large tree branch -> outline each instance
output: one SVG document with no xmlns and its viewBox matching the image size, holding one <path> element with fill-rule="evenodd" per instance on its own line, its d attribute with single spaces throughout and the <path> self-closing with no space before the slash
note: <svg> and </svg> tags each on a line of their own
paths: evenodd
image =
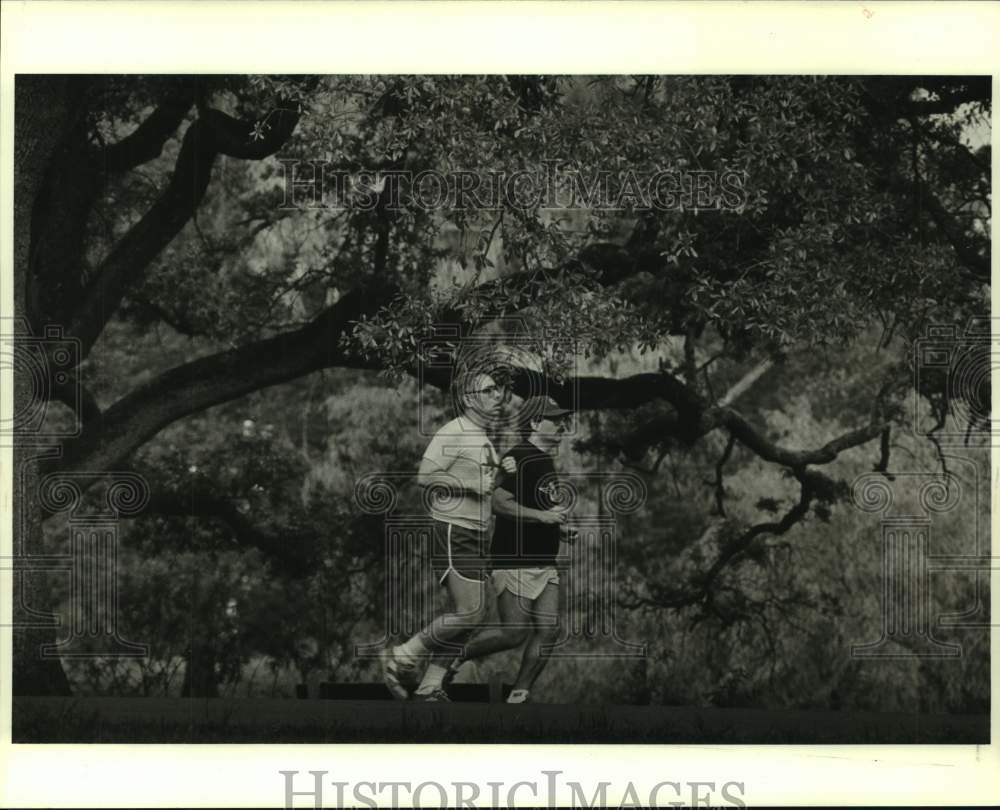
<svg viewBox="0 0 1000 810">
<path fill-rule="evenodd" d="M 380 297 L 376 291 L 359 289 L 346 295 L 302 328 L 231 350 L 222 352 L 187 363 L 162 374 L 123 398 L 106 410 L 100 429 L 85 430 L 82 436 L 66 443 L 60 469 L 106 470 L 121 462 L 165 426 L 182 417 L 261 389 L 297 378 L 312 371 L 338 364 L 360 367 L 376 367 L 359 359 L 346 357 L 339 346 L 340 338 L 354 321 Z"/>
<path fill-rule="evenodd" d="M 200 113 L 199 120 L 203 122 L 212 147 L 219 153 L 231 157 L 248 160 L 259 160 L 273 155 L 289 138 L 297 125 L 300 115 L 297 106 L 282 106 L 285 102 L 279 102 L 279 106 L 267 113 L 259 122 L 249 122 L 235 118 L 218 110 L 209 108 Z"/>
<path fill-rule="evenodd" d="M 639 457 L 651 446 L 668 441 L 689 445 L 701 437 L 705 428 L 713 429 L 718 426 L 709 422 L 701 423 L 698 416 L 705 409 L 692 399 L 687 410 L 688 418 L 683 421 L 676 412 L 659 415 L 643 423 L 625 437 L 621 443 L 621 450 L 625 457 L 633 460 Z M 719 401 L 717 407 L 724 407 L 730 405 L 745 393 L 768 371 L 773 367 L 774 361 L 767 358 L 759 363 L 731 387 Z"/>
<path fill-rule="evenodd" d="M 826 464 L 835 460 L 841 452 L 861 445 L 880 437 L 889 422 L 874 422 L 865 427 L 847 432 L 818 448 L 809 450 L 794 450 L 779 446 L 769 440 L 744 417 L 733 409 L 721 409 L 706 415 L 705 424 L 724 427 L 744 445 L 763 460 L 794 469 L 801 469 L 810 464 Z"/>
<path fill-rule="evenodd" d="M 139 126 L 135 131 L 121 140 L 102 149 L 93 156 L 93 164 L 107 172 L 121 172 L 135 167 L 159 157 L 166 142 L 181 124 L 194 103 L 196 90 L 194 81 L 187 77 L 181 77 L 171 87 L 160 104 Z"/>
<path fill-rule="evenodd" d="M 560 382 L 547 381 L 543 375 L 536 372 L 524 370 L 517 379 L 525 382 L 515 382 L 515 388 L 530 381 L 531 390 L 545 390 L 562 405 L 581 411 L 589 410 L 632 409 L 647 403 L 664 400 L 673 405 L 683 420 L 698 416 L 706 407 L 708 402 L 678 378 L 668 373 L 642 373 L 623 378 L 613 378 L 593 376 L 576 376 Z"/>
<path fill-rule="evenodd" d="M 215 159 L 220 154 L 247 159 L 261 159 L 275 153 L 293 132 L 299 116 L 296 110 L 280 108 L 268 115 L 268 124 L 257 127 L 216 110 L 206 109 L 186 132 L 173 174 L 167 188 L 142 219 L 123 236 L 97 269 L 96 279 L 87 288 L 69 323 L 67 336 L 80 340 L 84 357 L 120 303 L 128 288 L 134 284 L 148 265 L 180 231 L 192 216 L 206 193 Z"/>
<path fill-rule="evenodd" d="M 346 352 L 339 343 L 353 322 L 390 300 L 396 289 L 388 284 L 380 289 L 359 289 L 349 293 L 303 328 L 242 347 L 203 358 L 166 372 L 113 405 L 103 414 L 102 429 L 89 431 L 66 445 L 60 468 L 102 470 L 117 464 L 166 425 L 186 415 L 332 365 L 364 369 L 380 369 L 378 361 Z M 866 442 L 880 434 L 885 425 L 873 421 L 871 426 L 850 432 L 815 450 L 791 450 L 770 442 L 748 420 L 732 408 L 715 407 L 670 373 L 643 373 L 620 379 L 591 376 L 578 376 L 556 382 L 533 370 L 515 369 L 514 386 L 519 392 L 546 391 L 563 405 L 578 410 L 632 409 L 650 402 L 667 401 L 677 412 L 668 419 L 674 436 L 691 443 L 716 428 L 724 428 L 764 460 L 794 468 L 831 462 L 843 450 Z M 450 384 L 451 370 L 447 367 L 412 369 L 425 383 L 444 389 Z"/>
<path fill-rule="evenodd" d="M 765 461 L 798 470 L 810 464 L 827 464 L 835 460 L 841 452 L 861 445 L 880 437 L 890 423 L 878 421 L 864 427 L 849 431 L 818 448 L 810 449 L 791 449 L 772 442 L 745 417 L 732 408 L 709 408 L 695 421 L 681 421 L 676 414 L 666 414 L 649 420 L 622 440 L 621 448 L 628 458 L 635 458 L 647 447 L 665 440 L 674 440 L 690 445 L 711 431 L 722 428 Z"/>
<path fill-rule="evenodd" d="M 381 369 L 380 360 L 352 353 L 340 345 L 342 337 L 363 314 L 372 315 L 391 301 L 397 289 L 382 278 L 381 286 L 355 289 L 303 328 L 189 363 L 167 372 L 118 402 L 104 414 L 102 431 L 91 430 L 66 446 L 62 467 L 101 470 L 119 462 L 166 425 L 186 415 L 332 365 L 364 369 Z M 772 444 L 735 410 L 714 406 L 691 387 L 668 372 L 640 374 L 621 379 L 581 375 L 556 382 L 533 370 L 515 368 L 512 382 L 517 392 L 545 391 L 562 404 L 577 410 L 633 409 L 649 402 L 668 402 L 675 410 L 644 435 L 662 439 L 666 430 L 672 437 L 690 443 L 721 426 L 764 459 L 792 467 L 831 461 L 841 450 L 879 434 L 881 426 L 854 432 L 814 451 L 789 450 Z M 596 270 L 598 283 L 612 285 L 642 268 L 638 241 L 630 251 L 615 245 L 592 245 L 561 268 L 487 282 L 485 286 L 509 284 L 524 285 L 541 284 L 549 273 L 572 272 L 584 264 Z M 409 371 L 425 383 L 444 389 L 451 383 L 450 366 L 419 367 L 415 361 Z M 766 364 L 753 371 L 744 382 L 749 385 L 768 369 Z M 461 323 L 462 311 L 456 308 L 449 316 Z M 738 384 L 728 402 L 745 388 Z"/>
<path fill-rule="evenodd" d="M 772 366 L 771 361 L 764 361 L 756 366 L 735 385 L 717 405 L 711 405 L 693 390 L 668 372 L 640 375 L 620 380 L 598 380 L 594 378 L 578 378 L 556 389 L 555 397 L 565 406 L 585 410 L 593 404 L 600 408 L 617 407 L 636 407 L 654 400 L 664 400 L 674 407 L 674 412 L 659 415 L 643 423 L 621 440 L 620 449 L 627 458 L 636 459 L 649 447 L 667 441 L 690 445 L 720 427 L 765 461 L 800 470 L 809 464 L 829 464 L 843 451 L 866 443 L 882 435 L 889 423 L 883 417 L 882 391 L 877 399 L 868 425 L 845 433 L 818 448 L 802 450 L 790 449 L 772 442 L 741 413 L 727 404 L 742 394 Z M 610 396 L 608 391 L 616 389 L 617 397 Z M 575 403 L 572 395 L 574 391 L 579 392 Z"/>
<path fill-rule="evenodd" d="M 727 543 L 701 580 L 700 589 L 706 593 L 722 571 L 745 553 L 758 537 L 767 534 L 779 536 L 785 533 L 804 518 L 808 512 L 815 493 L 814 483 L 808 474 L 804 473 L 799 476 L 800 490 L 799 500 L 795 504 L 779 521 L 755 524 L 735 539 Z"/>
<path fill-rule="evenodd" d="M 767 535 L 781 536 L 805 518 L 817 493 L 817 485 L 824 486 L 827 480 L 817 473 L 802 471 L 796 475 L 800 484 L 800 493 L 798 501 L 779 521 L 755 524 L 725 543 L 710 566 L 697 577 L 693 586 L 686 589 L 675 589 L 669 586 L 651 584 L 648 597 L 623 598 L 621 603 L 628 608 L 680 609 L 700 604 L 710 609 L 715 584 L 722 572 L 742 558 L 760 537 Z"/>
<path fill-rule="evenodd" d="M 51 398 L 64 404 L 72 410 L 82 428 L 86 428 L 97 424 L 103 415 L 100 406 L 91 392 L 85 387 L 75 375 L 67 373 L 65 381 L 60 382 L 55 379 L 51 379 Z"/>
<path fill-rule="evenodd" d="M 362 314 L 373 314 L 391 301 L 398 288 L 380 277 L 381 286 L 360 288 L 348 293 L 305 327 L 236 349 L 207 357 L 168 371 L 110 407 L 104 415 L 101 430 L 85 431 L 83 436 L 67 443 L 59 468 L 99 470 L 108 469 L 124 459 L 166 425 L 189 414 L 332 365 L 375 370 L 382 368 L 380 362 L 341 350 L 340 339 Z M 541 381 L 560 400 L 573 402 L 582 409 L 629 408 L 664 397 L 661 388 L 670 392 L 674 400 L 684 401 L 688 390 L 679 382 L 656 373 L 623 380 L 583 377 L 557 384 Z M 635 269 L 635 262 L 624 263 L 615 250 L 606 246 L 585 255 L 586 261 L 597 263 L 599 253 L 618 257 L 602 270 L 602 278 L 611 284 Z M 451 382 L 450 368 L 414 367 L 410 371 L 427 383 L 445 389 Z M 522 370 L 521 381 L 526 385 L 539 385 L 539 381 L 527 379 L 535 372 Z M 702 407 L 697 394 L 693 402 Z"/>
</svg>

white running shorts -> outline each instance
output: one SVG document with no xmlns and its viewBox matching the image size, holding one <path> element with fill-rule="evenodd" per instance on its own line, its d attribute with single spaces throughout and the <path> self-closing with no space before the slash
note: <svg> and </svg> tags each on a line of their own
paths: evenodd
<svg viewBox="0 0 1000 810">
<path fill-rule="evenodd" d="M 559 584 L 559 575 L 556 567 L 526 568 L 500 569 L 492 571 L 490 577 L 497 595 L 501 594 L 505 589 L 510 591 L 515 595 L 530 600 L 534 600 L 538 598 L 549 583 Z"/>
</svg>

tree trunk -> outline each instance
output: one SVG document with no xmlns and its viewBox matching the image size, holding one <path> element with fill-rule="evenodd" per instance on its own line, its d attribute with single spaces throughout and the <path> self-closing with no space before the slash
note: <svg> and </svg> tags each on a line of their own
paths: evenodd
<svg viewBox="0 0 1000 810">
<path fill-rule="evenodd" d="M 42 658 L 42 647 L 56 641 L 54 626 L 28 626 L 44 624 L 39 614 L 51 613 L 53 607 L 43 582 L 43 574 L 31 574 L 26 560 L 29 555 L 41 553 L 42 517 L 39 501 L 38 435 L 33 435 L 26 416 L 43 412 L 47 404 L 35 388 L 28 368 L 18 368 L 17 358 L 22 355 L 15 339 L 14 410 L 13 529 L 14 533 L 13 632 L 13 695 L 69 695 L 69 682 L 58 658 Z M 14 199 L 14 305 L 16 318 L 23 319 L 17 329 L 27 329 L 27 291 L 30 275 L 32 211 L 52 156 L 71 128 L 78 112 L 67 77 L 19 76 L 15 81 Z"/>
</svg>

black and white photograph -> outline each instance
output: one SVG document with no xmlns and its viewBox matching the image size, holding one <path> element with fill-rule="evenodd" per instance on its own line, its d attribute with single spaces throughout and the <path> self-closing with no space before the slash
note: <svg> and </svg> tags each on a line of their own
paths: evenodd
<svg viewBox="0 0 1000 810">
<path fill-rule="evenodd" d="M 299 72 L 85 71 L 13 75 L 12 273 L 0 347 L 14 406 L 1 430 L 10 465 L 12 542 L 3 552 L 10 635 L 10 742 L 23 744 L 396 744 L 846 746 L 988 746 L 991 741 L 991 375 L 998 332 L 991 308 L 992 74 L 945 72 Z M 634 803 L 747 806 L 742 780 L 674 782 Z M 321 780 L 305 768 L 275 772 L 273 802 L 320 803 Z M 390 806 L 388 793 L 333 782 L 325 803 Z M 398 797 L 391 806 L 468 799 L 442 789 Z M 544 775 L 534 794 L 493 796 L 504 807 L 544 797 Z M 572 782 L 580 802 L 607 798 Z"/>
</svg>

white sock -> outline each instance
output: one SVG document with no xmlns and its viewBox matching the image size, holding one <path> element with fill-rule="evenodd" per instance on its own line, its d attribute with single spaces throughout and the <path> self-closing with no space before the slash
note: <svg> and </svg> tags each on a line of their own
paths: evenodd
<svg viewBox="0 0 1000 810">
<path fill-rule="evenodd" d="M 417 690 L 417 694 L 425 694 L 439 688 L 443 688 L 443 679 L 447 671 L 446 668 L 434 663 L 429 664 L 421 682 Z"/>
<path fill-rule="evenodd" d="M 399 645 L 394 648 L 394 655 L 400 662 L 406 665 L 415 665 L 419 660 L 428 654 L 430 650 L 424 643 L 418 634 L 403 644 Z"/>
</svg>

